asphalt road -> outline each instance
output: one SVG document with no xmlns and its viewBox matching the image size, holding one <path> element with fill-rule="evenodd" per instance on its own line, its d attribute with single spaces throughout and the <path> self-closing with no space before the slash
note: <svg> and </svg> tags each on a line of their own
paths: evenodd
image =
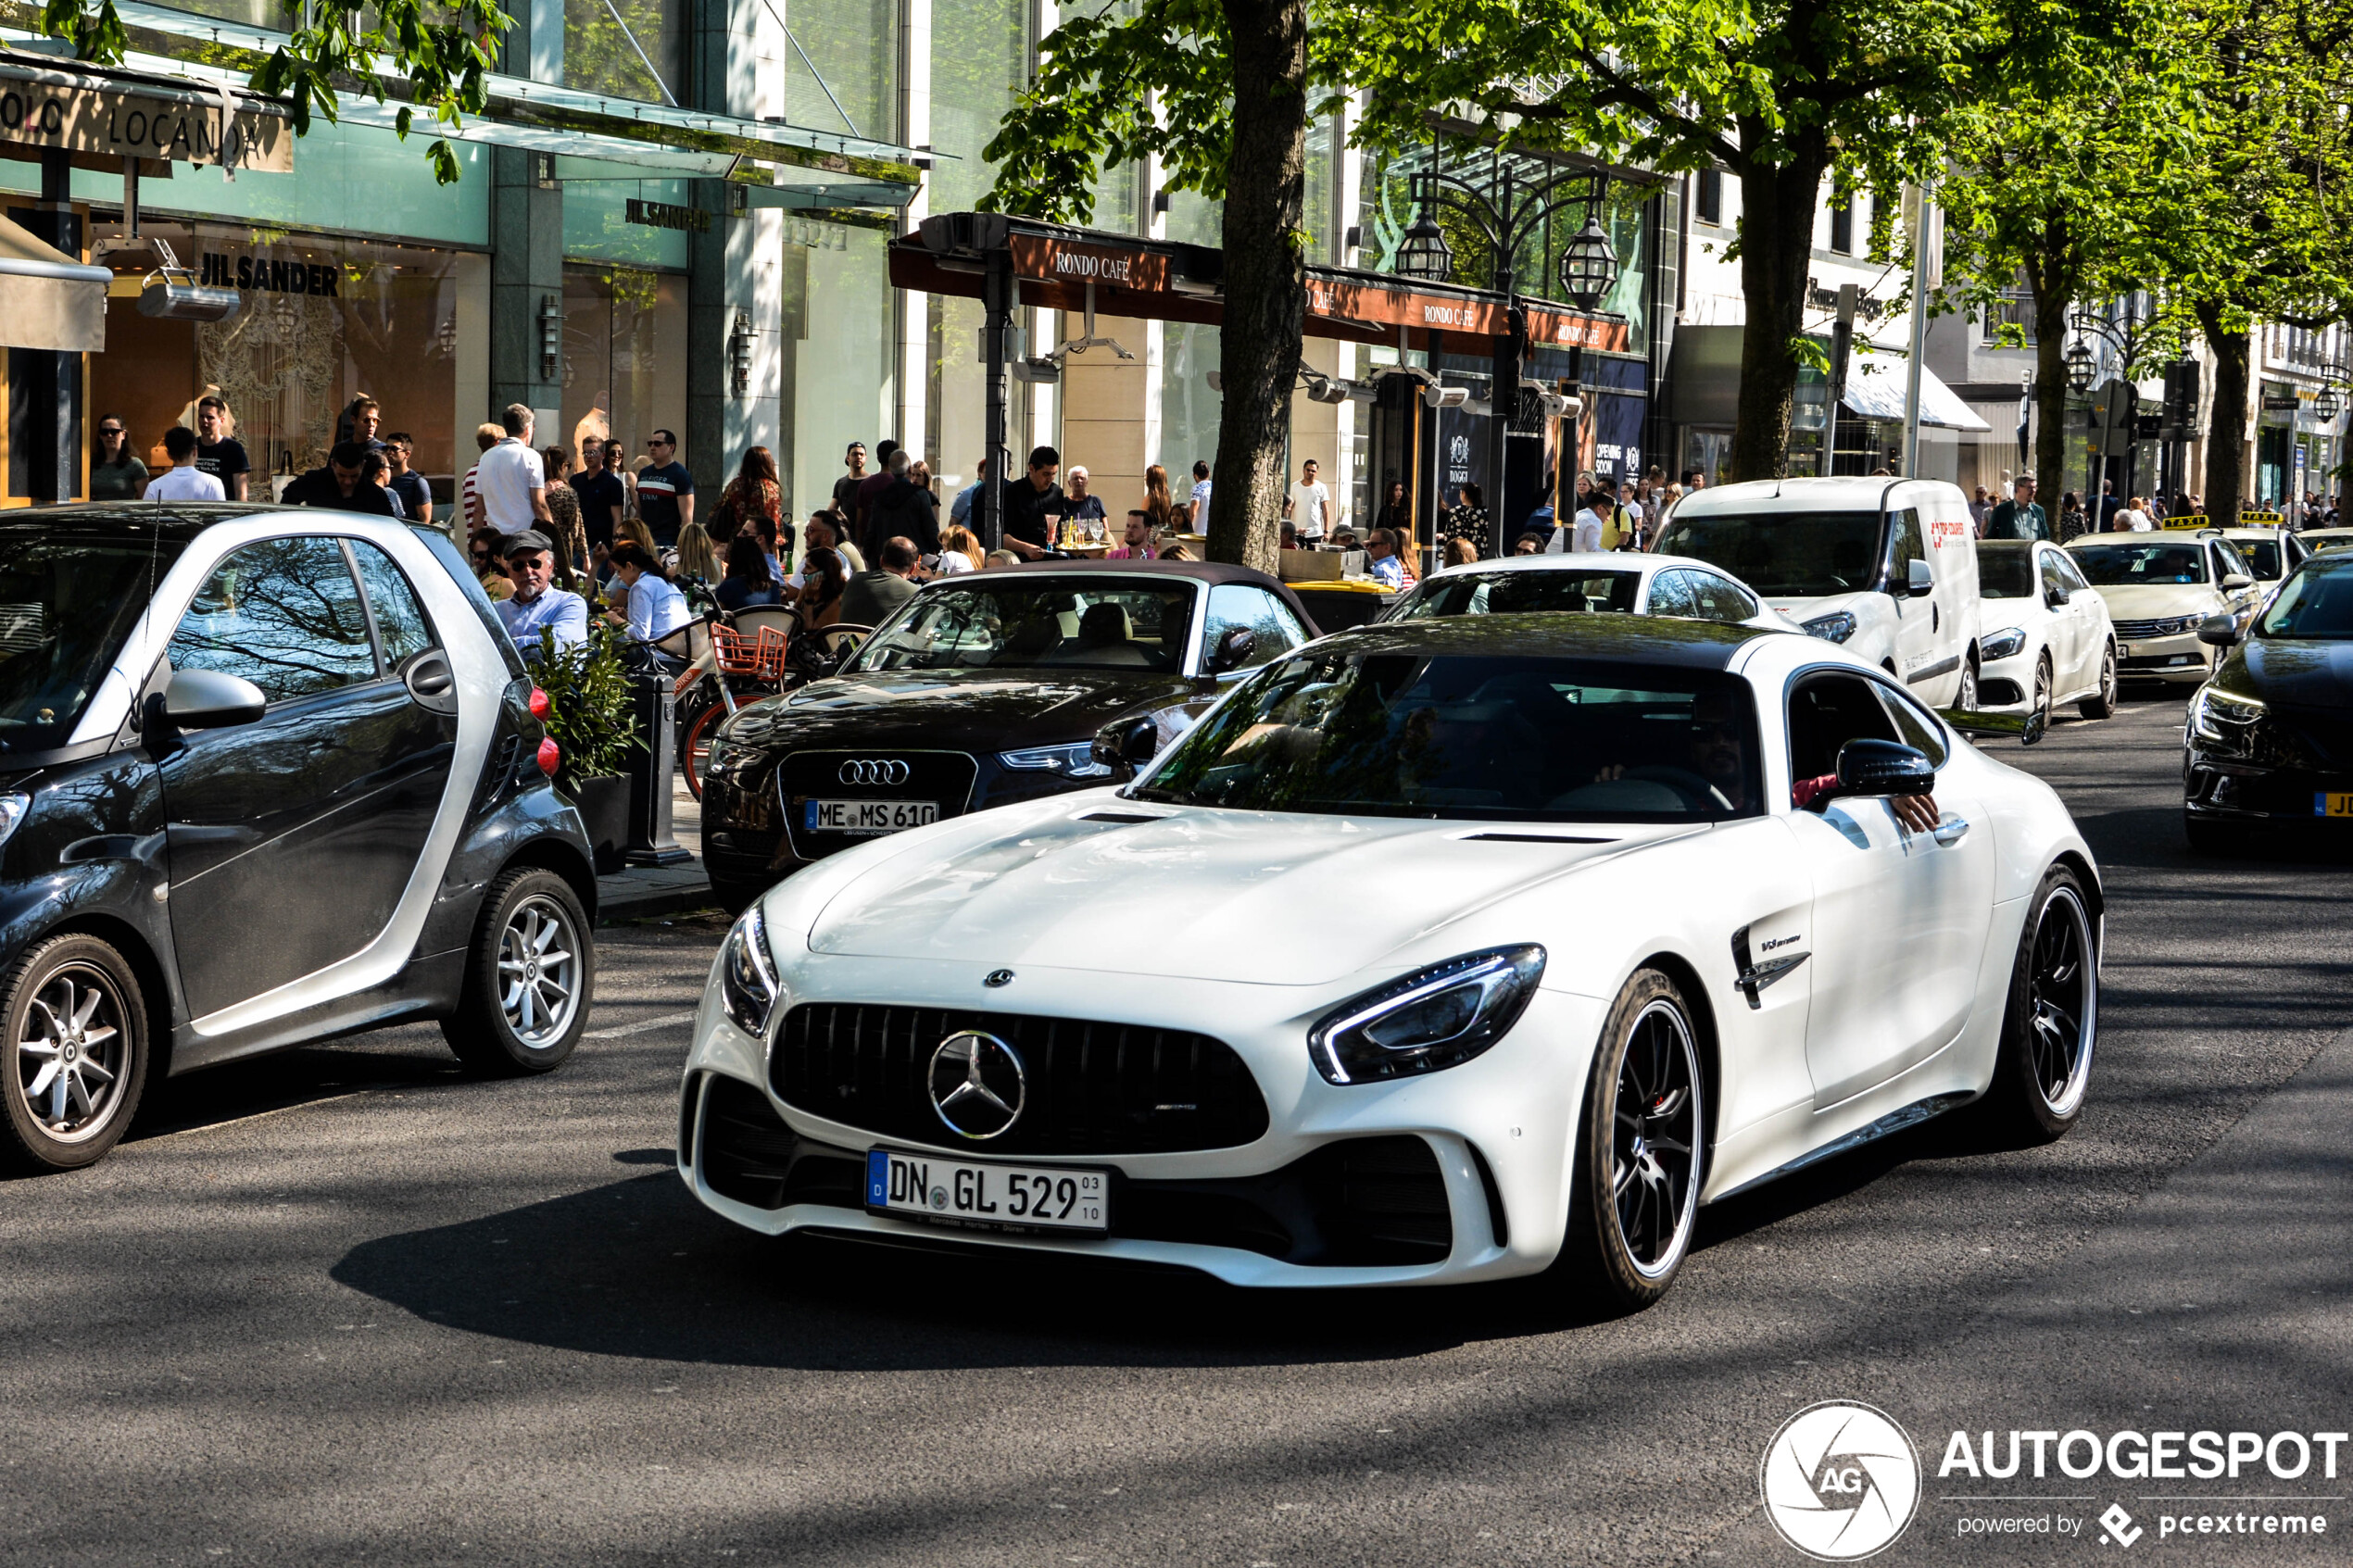
<svg viewBox="0 0 2353 1568">
<path fill-rule="evenodd" d="M 2002 752 L 2060 787 L 2105 863 L 2110 903 L 2101 1052 L 2083 1123 L 2056 1146 L 1989 1150 L 1937 1123 L 1709 1211 L 1678 1289 L 1647 1314 L 1596 1323 L 1545 1282 L 1447 1292 L 1273 1297 L 1088 1270 L 1017 1267 L 753 1238 L 706 1215 L 668 1170 L 686 1019 L 721 927 L 689 921 L 606 933 L 595 1038 L 553 1079 L 484 1085 L 459 1077 L 432 1031 L 401 1030 L 187 1079 L 152 1097 L 144 1125 L 105 1165 L 69 1177 L 0 1183 L 0 1560 L 9 1562 L 1174 1564 L 1801 1562 L 1764 1522 L 1756 1466 L 1776 1427 L 1817 1399 L 1869 1399 L 1911 1430 L 1931 1470 L 1918 1517 L 1890 1560 L 2011 1563 L 2119 1557 L 2120 1549 L 2051 1536 L 1959 1537 L 1969 1512 L 2094 1514 L 2114 1499 L 2149 1523 L 2151 1483 L 2010 1483 L 2071 1503 L 1987 1505 L 1933 1472 L 1952 1429 L 2346 1429 L 2353 1413 L 2353 1041 L 2345 1046 L 2353 872 L 2344 862 L 2192 860 L 2177 834 L 2177 697 Z M 2317 1540 L 2141 1541 L 2131 1556 L 2185 1562 L 2344 1562 L 2353 1481 L 2220 1486 L 2221 1493 L 2317 1495 L 2336 1533 Z"/>
</svg>

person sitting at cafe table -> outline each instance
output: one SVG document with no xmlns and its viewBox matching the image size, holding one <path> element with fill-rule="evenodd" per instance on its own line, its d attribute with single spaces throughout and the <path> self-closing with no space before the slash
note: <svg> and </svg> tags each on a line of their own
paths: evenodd
<svg viewBox="0 0 2353 1568">
<path fill-rule="evenodd" d="M 587 608 L 581 596 L 552 585 L 556 565 L 553 542 L 535 529 L 502 537 L 490 536 L 493 546 L 504 545 L 507 572 L 513 583 L 512 596 L 498 601 L 493 607 L 518 646 L 534 653 L 539 648 L 543 632 L 552 632 L 559 650 L 585 642 L 587 633 Z"/>
<path fill-rule="evenodd" d="M 1385 528 L 1373 529 L 1365 542 L 1368 576 L 1382 586 L 1392 591 L 1400 591 L 1406 585 L 1395 532 Z"/>
<path fill-rule="evenodd" d="M 1153 559 L 1157 554 L 1159 532 L 1152 524 L 1151 513 L 1139 508 L 1128 510 L 1122 543 L 1111 548 L 1104 558 L 1112 559 Z"/>
<path fill-rule="evenodd" d="M 842 596 L 840 615 L 843 621 L 859 625 L 876 626 L 917 592 L 912 578 L 920 558 L 912 541 L 903 537 L 893 537 L 880 544 L 877 567 L 852 575 Z"/>
</svg>

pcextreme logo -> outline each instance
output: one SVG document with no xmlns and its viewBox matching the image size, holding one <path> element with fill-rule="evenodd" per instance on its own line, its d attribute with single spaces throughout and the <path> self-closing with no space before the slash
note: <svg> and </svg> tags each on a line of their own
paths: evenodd
<svg viewBox="0 0 2353 1568">
<path fill-rule="evenodd" d="M 1797 1550 L 1822 1562 L 1851 1562 L 1872 1556 L 1893 1543 L 1911 1523 L 1921 1496 L 1921 1467 L 1912 1440 L 1898 1424 L 1873 1406 L 1848 1400 L 1829 1400 L 1805 1408 L 1783 1424 L 1767 1448 L 1760 1468 L 1760 1489 L 1767 1516 L 1780 1535 Z"/>
</svg>

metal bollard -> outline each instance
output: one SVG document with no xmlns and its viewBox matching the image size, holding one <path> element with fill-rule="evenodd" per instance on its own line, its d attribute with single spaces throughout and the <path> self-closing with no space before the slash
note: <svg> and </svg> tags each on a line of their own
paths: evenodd
<svg viewBox="0 0 2353 1568">
<path fill-rule="evenodd" d="M 630 802 L 624 860 L 632 866 L 664 866 L 687 863 L 693 856 L 675 842 L 673 833 L 671 780 L 675 764 L 673 681 L 657 671 L 633 676 L 636 689 L 635 720 L 647 747 L 632 752 L 628 770 Z"/>
</svg>

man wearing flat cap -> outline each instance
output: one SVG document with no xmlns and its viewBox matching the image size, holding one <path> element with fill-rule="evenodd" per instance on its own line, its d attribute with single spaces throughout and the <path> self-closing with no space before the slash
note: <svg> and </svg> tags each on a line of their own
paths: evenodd
<svg viewBox="0 0 2353 1568">
<path fill-rule="evenodd" d="M 583 596 L 552 585 L 555 558 L 551 541 L 537 530 L 526 529 L 507 537 L 503 543 L 508 573 L 515 587 L 511 597 L 497 602 L 494 607 L 518 646 L 529 654 L 540 645 L 543 631 L 552 630 L 557 648 L 566 648 L 585 641 L 587 632 L 587 608 Z"/>
</svg>

